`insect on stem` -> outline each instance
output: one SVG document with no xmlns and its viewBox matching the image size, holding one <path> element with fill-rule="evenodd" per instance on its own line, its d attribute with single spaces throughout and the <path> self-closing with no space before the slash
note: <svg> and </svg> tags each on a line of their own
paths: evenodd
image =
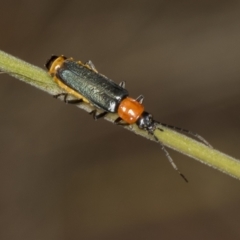
<svg viewBox="0 0 240 240">
<path fill-rule="evenodd" d="M 143 104 L 144 96 L 141 95 L 135 99 L 129 96 L 129 92 L 125 88 L 125 81 L 118 84 L 113 81 L 102 74 L 99 73 L 93 63 L 90 61 L 84 64 L 79 61 L 75 61 L 71 58 L 68 58 L 64 56 L 57 56 L 53 55 L 47 62 L 45 66 L 47 67 L 49 73 L 53 78 L 54 81 L 68 94 L 77 98 L 78 100 L 68 101 L 66 93 L 57 95 L 60 96 L 64 96 L 65 102 L 72 103 L 78 103 L 81 98 L 81 101 L 89 104 L 95 108 L 91 113 L 96 120 L 104 116 L 109 113 L 115 113 L 119 116 L 115 121 L 116 124 L 121 125 L 130 125 L 135 123 L 139 129 L 143 130 L 154 136 L 161 146 L 161 147 L 172 166 L 187 183 L 188 181 L 184 175 L 179 170 L 168 152 L 163 145 L 154 134 L 156 128 L 163 130 L 157 127 L 163 126 L 192 135 L 211 148 L 211 145 L 203 138 L 199 135 L 190 131 L 169 125 L 156 122 L 151 114 L 145 111 Z"/>
</svg>

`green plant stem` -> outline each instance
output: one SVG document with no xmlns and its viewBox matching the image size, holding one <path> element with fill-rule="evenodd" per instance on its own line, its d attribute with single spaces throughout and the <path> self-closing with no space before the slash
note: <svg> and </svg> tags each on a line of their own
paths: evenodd
<svg viewBox="0 0 240 240">
<path fill-rule="evenodd" d="M 222 153 L 203 144 L 195 140 L 177 132 L 163 126 L 159 125 L 159 126 L 163 131 L 156 129 L 154 134 L 162 144 L 166 146 L 182 153 L 197 160 L 221 171 L 235 178 L 240 179 L 240 161 Z M 52 79 L 47 72 L 40 68 L 23 61 L 4 52 L 0 51 L 0 70 L 13 76 L 52 95 L 58 94 L 63 92 Z M 157 141 L 154 137 L 146 132 L 141 130 L 134 124 L 129 126 L 123 127 L 129 130 L 150 140 Z M 90 105 L 85 103 L 77 106 L 89 112 L 93 109 Z M 108 114 L 105 119 L 112 122 L 116 119 L 117 115 L 115 114 Z"/>
<path fill-rule="evenodd" d="M 168 147 L 180 152 L 201 162 L 219 170 L 232 176 L 233 177 L 240 179 L 240 161 L 220 152 L 220 151 L 209 147 L 190 138 L 171 130 L 164 128 L 164 131 L 156 130 L 155 134 L 159 140 L 164 143 Z"/>
</svg>

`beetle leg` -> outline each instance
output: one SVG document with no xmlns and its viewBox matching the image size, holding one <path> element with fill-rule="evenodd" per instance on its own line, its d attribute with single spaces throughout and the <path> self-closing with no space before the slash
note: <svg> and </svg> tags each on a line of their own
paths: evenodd
<svg viewBox="0 0 240 240">
<path fill-rule="evenodd" d="M 141 105 L 143 103 L 144 97 L 143 95 L 139 95 L 136 99 L 136 101 L 140 103 Z"/>
<path fill-rule="evenodd" d="M 77 99 L 67 100 L 68 94 L 66 93 L 61 93 L 53 96 L 54 98 L 58 98 L 62 96 L 64 97 L 63 101 L 68 104 L 78 104 L 84 101 L 81 99 Z"/>
<path fill-rule="evenodd" d="M 104 117 L 107 113 L 108 115 L 108 112 L 104 112 L 97 114 L 97 110 L 96 109 L 92 111 L 88 114 L 93 115 L 94 120 L 97 120 Z"/>
<path fill-rule="evenodd" d="M 91 60 L 88 61 L 84 64 L 87 66 L 91 69 L 97 73 L 98 73 L 98 72 L 96 68 Z"/>
<path fill-rule="evenodd" d="M 122 119 L 119 117 L 113 122 L 118 125 Z"/>
<path fill-rule="evenodd" d="M 131 124 L 125 122 L 121 122 L 122 119 L 119 117 L 114 121 L 114 124 L 123 126 L 127 126 Z"/>
<path fill-rule="evenodd" d="M 79 104 L 83 102 L 83 100 L 81 99 L 75 99 L 71 100 L 66 100 L 65 103 L 70 104 Z"/>
<path fill-rule="evenodd" d="M 125 81 L 123 81 L 119 83 L 119 86 L 123 88 L 125 88 L 125 84 L 126 85 Z"/>
</svg>

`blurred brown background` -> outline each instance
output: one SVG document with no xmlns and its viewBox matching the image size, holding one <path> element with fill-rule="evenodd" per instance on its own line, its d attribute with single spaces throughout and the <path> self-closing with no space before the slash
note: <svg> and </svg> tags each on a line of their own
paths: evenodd
<svg viewBox="0 0 240 240">
<path fill-rule="evenodd" d="M 53 240 L 80 239 L 87 240 L 110 239 L 118 240 L 147 239 L 206 239 L 240 239 L 240 182 L 224 174 L 212 169 L 176 152 L 170 151 L 171 155 L 191 183 L 186 184 L 172 168 L 158 145 L 111 124 L 103 120 L 96 122 L 85 112 L 73 106 L 68 106 L 46 94 L 7 75 L 1 75 L 0 96 L 0 191 L 0 239 L 35 239 Z M 117 82 L 125 80 L 131 96 L 135 97 L 142 93 L 145 97 L 145 107 L 160 121 L 192 130 L 202 135 L 216 148 L 239 159 L 240 111 L 240 2 L 208 0 L 196 1 L 95 1 L 53 1 L 41 0 L 8 1 L 2 0 L 0 9 L 1 49 L 26 61 L 42 67 L 51 54 L 64 54 L 83 61 L 92 60 L 98 70 Z"/>
</svg>

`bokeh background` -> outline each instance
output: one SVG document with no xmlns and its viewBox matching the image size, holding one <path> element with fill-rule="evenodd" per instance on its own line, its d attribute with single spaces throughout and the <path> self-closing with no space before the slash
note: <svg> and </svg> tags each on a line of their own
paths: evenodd
<svg viewBox="0 0 240 240">
<path fill-rule="evenodd" d="M 187 185 L 172 168 L 158 145 L 103 120 L 96 122 L 85 112 L 73 106 L 66 105 L 46 94 L 7 75 L 1 74 L 0 90 L 0 238 L 5 240 L 22 239 L 66 240 L 77 239 L 89 240 L 176 239 L 212 239 L 240 239 L 240 182 L 220 172 L 170 150 L 171 156 L 190 181 Z M 146 108 L 159 121 L 186 128 L 202 134 L 215 148 L 240 159 L 239 143 L 240 129 L 240 1 L 225 1 L 210 0 L 192 1 L 155 1 L 151 0 L 125 1 L 27 0 L 2 0 L 0 10 L 0 28 L 1 32 L 0 49 L 38 66 L 42 67 L 51 54 L 62 54 L 84 61 L 91 59 L 99 71 L 117 82 L 125 80 L 132 97 L 144 94 Z"/>
</svg>

